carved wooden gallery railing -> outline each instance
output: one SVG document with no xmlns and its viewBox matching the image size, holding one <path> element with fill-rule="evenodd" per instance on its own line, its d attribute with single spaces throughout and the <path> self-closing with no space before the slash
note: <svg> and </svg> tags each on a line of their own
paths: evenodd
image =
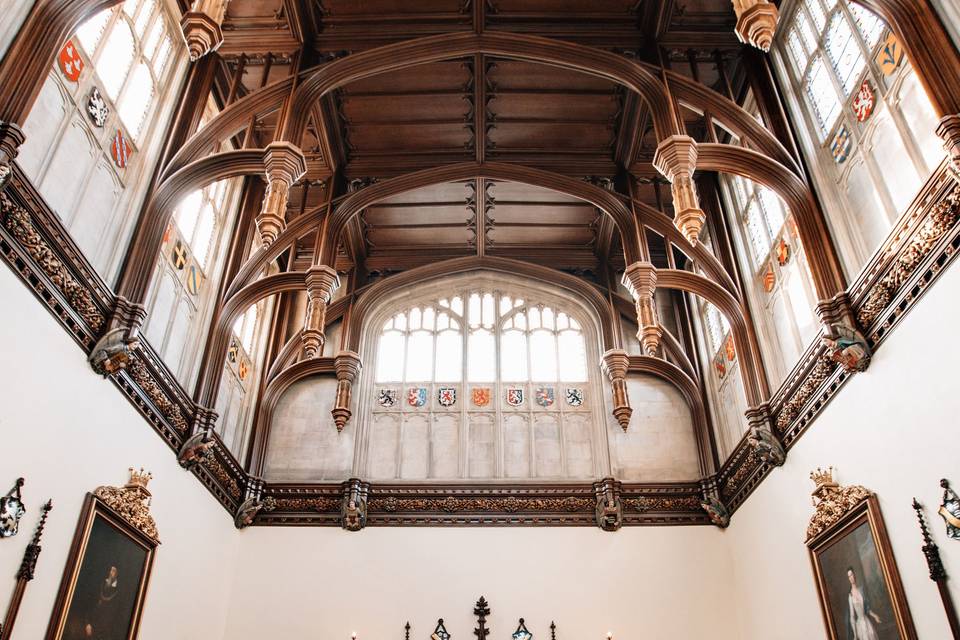
<svg viewBox="0 0 960 640">
<path fill-rule="evenodd" d="M 246 473 L 218 438 L 189 447 L 187 426 L 199 417 L 197 407 L 147 342 L 141 339 L 128 366 L 110 377 L 171 448 L 180 454 L 181 464 L 195 474 L 234 517 L 238 527 L 256 524 L 341 526 L 354 531 L 369 525 L 550 525 L 599 526 L 607 531 L 630 525 L 727 523 L 731 515 L 776 464 L 764 455 L 764 447 L 745 436 L 716 476 L 699 483 L 627 484 L 609 478 L 595 483 L 509 486 L 371 484 L 358 479 L 327 485 L 267 485 Z M 107 314 L 115 303 L 115 295 L 90 266 L 61 223 L 15 164 L 10 181 L 0 194 L 0 250 L 4 259 L 71 335 L 87 355 L 105 331 Z M 946 162 L 931 178 L 882 248 L 846 293 L 872 348 L 876 349 L 956 255 L 960 242 L 960 190 Z M 850 376 L 831 358 L 817 337 L 771 400 L 769 410 L 779 437 L 789 450 Z"/>
</svg>

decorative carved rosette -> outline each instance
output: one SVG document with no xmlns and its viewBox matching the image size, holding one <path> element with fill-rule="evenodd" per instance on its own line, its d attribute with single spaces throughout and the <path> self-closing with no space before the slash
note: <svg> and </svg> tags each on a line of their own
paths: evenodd
<svg viewBox="0 0 960 640">
<path fill-rule="evenodd" d="M 850 511 L 871 495 L 869 490 L 860 485 L 842 486 L 833 481 L 832 467 L 826 471 L 818 469 L 810 474 L 811 479 L 815 482 L 816 488 L 813 493 L 815 512 L 808 525 L 805 539 L 809 541 L 830 527 L 837 522 Z"/>
<path fill-rule="evenodd" d="M 159 540 L 156 524 L 150 512 L 151 493 L 146 488 L 152 475 L 141 470 L 136 472 L 132 466 L 129 470 L 130 480 L 124 487 L 102 486 L 94 490 L 94 495 L 108 506 L 131 525 L 152 539 Z"/>
</svg>

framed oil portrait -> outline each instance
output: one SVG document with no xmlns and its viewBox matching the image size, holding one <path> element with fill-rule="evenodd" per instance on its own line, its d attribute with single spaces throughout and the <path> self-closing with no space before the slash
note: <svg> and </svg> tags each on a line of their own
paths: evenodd
<svg viewBox="0 0 960 640">
<path fill-rule="evenodd" d="M 88 492 L 81 514 L 45 640 L 132 640 L 137 637 L 142 610 L 156 549 L 159 542 L 132 524 L 97 495 Z"/>
<path fill-rule="evenodd" d="M 916 640 L 917 637 L 880 511 L 876 495 L 869 494 L 841 518 L 807 542 L 809 550 L 829 640 Z"/>
</svg>

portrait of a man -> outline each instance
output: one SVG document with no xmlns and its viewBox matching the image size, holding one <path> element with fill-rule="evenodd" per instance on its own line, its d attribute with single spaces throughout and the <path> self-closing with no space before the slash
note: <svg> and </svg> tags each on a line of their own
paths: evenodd
<svg viewBox="0 0 960 640">
<path fill-rule="evenodd" d="M 90 531 L 88 543 L 79 571 L 63 629 L 62 640 L 125 640 L 129 638 L 134 615 L 138 602 L 142 579 L 148 557 L 148 550 L 123 533 L 102 517 L 94 517 Z"/>
</svg>

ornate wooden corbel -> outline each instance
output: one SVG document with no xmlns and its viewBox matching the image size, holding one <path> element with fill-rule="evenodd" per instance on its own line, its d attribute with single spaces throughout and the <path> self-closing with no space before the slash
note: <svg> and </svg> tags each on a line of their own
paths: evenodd
<svg viewBox="0 0 960 640">
<path fill-rule="evenodd" d="M 333 293 L 340 285 L 340 280 L 336 271 L 331 267 L 324 265 L 314 265 L 306 273 L 306 283 L 308 298 L 302 340 L 303 356 L 308 359 L 318 357 L 322 354 L 325 343 L 325 329 L 327 308 Z"/>
<path fill-rule="evenodd" d="M 185 440 L 178 453 L 178 463 L 185 469 L 189 469 L 197 465 L 206 457 L 212 454 L 214 442 L 211 436 L 218 417 L 218 413 L 205 407 L 196 407 L 194 418 L 193 435 Z"/>
<path fill-rule="evenodd" d="M 234 522 L 236 529 L 243 529 L 253 524 L 257 514 L 264 508 L 265 503 L 262 499 L 264 484 L 264 479 L 253 476 L 249 476 L 246 483 L 245 499 L 239 506 L 235 513 Z"/>
<path fill-rule="evenodd" d="M 706 217 L 700 206 L 693 178 L 698 156 L 697 142 L 687 135 L 673 135 L 661 141 L 654 154 L 653 163 L 656 169 L 671 182 L 671 188 L 675 213 L 674 223 L 691 245 L 696 245 Z"/>
<path fill-rule="evenodd" d="M 351 478 L 342 484 L 341 517 L 341 527 L 350 531 L 359 531 L 366 526 L 368 510 L 368 499 L 370 484 L 356 478 Z"/>
<path fill-rule="evenodd" d="M 629 357 L 626 351 L 619 349 L 612 349 L 605 352 L 602 357 L 601 368 L 608 377 L 611 383 L 614 408 L 612 412 L 623 430 L 627 431 L 632 411 L 630 406 L 626 382 L 626 374 L 629 367 Z"/>
<path fill-rule="evenodd" d="M 298 147 L 288 142 L 273 142 L 267 146 L 264 155 L 267 185 L 261 209 L 256 219 L 256 225 L 264 246 L 270 245 L 284 229 L 290 187 L 306 173 L 306 158 Z"/>
<path fill-rule="evenodd" d="M 734 10 L 737 16 L 735 31 L 741 42 L 751 45 L 765 52 L 769 51 L 776 33 L 779 16 L 777 7 L 767 0 L 732 0 Z"/>
<path fill-rule="evenodd" d="M 351 351 L 341 351 L 335 356 L 334 365 L 338 382 L 335 405 L 331 412 L 338 432 L 341 432 L 352 415 L 351 407 L 352 387 L 356 381 L 362 368 L 362 363 L 358 353 Z"/>
<path fill-rule="evenodd" d="M 748 408 L 745 414 L 749 427 L 748 442 L 756 454 L 764 463 L 774 466 L 783 466 L 786 454 L 781 443 L 770 427 L 772 419 L 768 402 L 760 405 Z"/>
<path fill-rule="evenodd" d="M 730 513 L 727 507 L 720 499 L 716 476 L 712 476 L 701 481 L 702 498 L 701 499 L 701 506 L 707 514 L 712 523 L 719 528 L 725 528 L 729 526 L 730 518 Z"/>
<path fill-rule="evenodd" d="M 621 498 L 622 486 L 620 482 L 608 477 L 593 484 L 596 500 L 595 514 L 597 526 L 605 531 L 616 531 L 622 526 L 623 518 L 623 510 Z"/>
<path fill-rule="evenodd" d="M 822 341 L 830 358 L 842 366 L 847 373 L 862 372 L 868 368 L 872 355 L 872 350 L 856 322 L 849 296 L 846 292 L 841 292 L 829 300 L 820 301 L 817 306 L 817 312 L 824 327 Z"/>
<path fill-rule="evenodd" d="M 132 302 L 119 295 L 115 300 L 114 310 L 106 332 L 97 342 L 88 357 L 88 361 L 96 373 L 105 377 L 127 367 L 139 345 L 140 330 L 146 317 L 146 311 L 142 304 Z"/>
<path fill-rule="evenodd" d="M 649 262 L 636 262 L 627 266 L 622 281 L 635 300 L 638 324 L 639 330 L 637 336 L 645 354 L 649 356 L 657 356 L 662 335 L 662 330 L 660 326 L 654 296 L 657 280 L 657 272 L 655 266 Z"/>
<path fill-rule="evenodd" d="M 196 0 L 190 10 L 184 13 L 180 23 L 191 61 L 196 61 L 201 57 L 216 50 L 223 42 L 222 24 L 227 6 L 229 0 Z"/>
<path fill-rule="evenodd" d="M 11 164 L 18 154 L 20 147 L 25 140 L 25 134 L 20 126 L 11 122 L 0 122 L 0 189 L 3 189 L 8 183 L 12 173 Z"/>
<path fill-rule="evenodd" d="M 944 140 L 944 145 L 947 150 L 953 166 L 955 176 L 960 180 L 960 114 L 955 114 L 946 116 L 940 120 L 936 133 L 940 137 Z"/>
</svg>

